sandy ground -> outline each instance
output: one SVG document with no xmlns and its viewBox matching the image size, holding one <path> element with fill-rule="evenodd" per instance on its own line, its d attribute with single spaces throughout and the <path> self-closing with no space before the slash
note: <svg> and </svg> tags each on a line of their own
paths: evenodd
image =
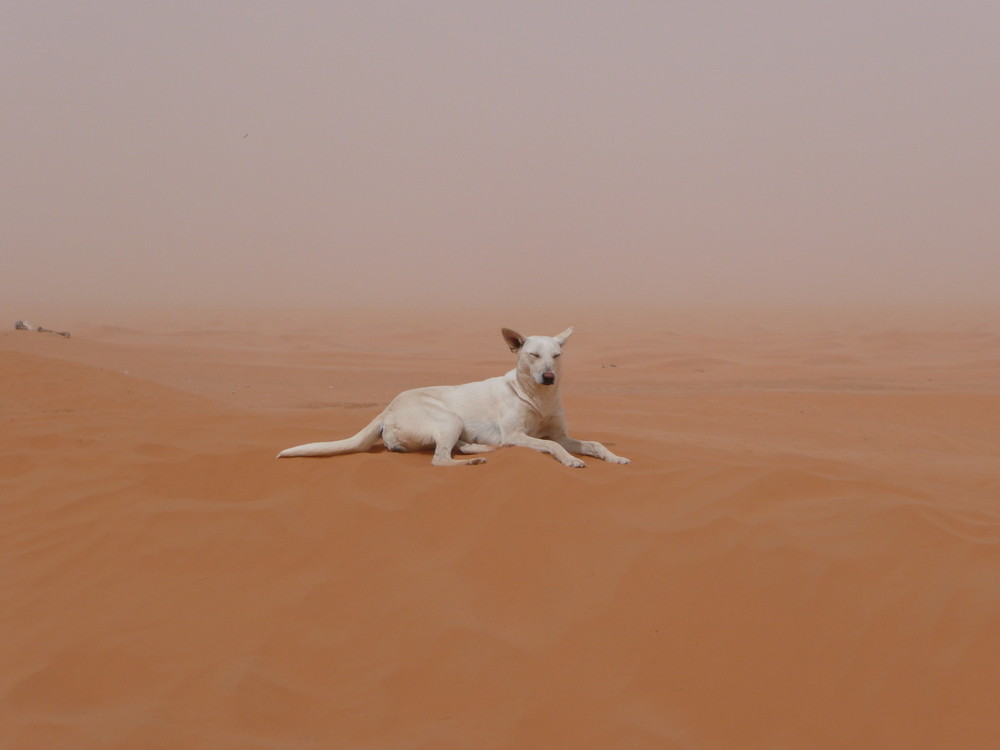
<svg viewBox="0 0 1000 750">
<path fill-rule="evenodd" d="M 832 748 L 983 748 L 1000 746 L 1000 314 L 863 311 L 602 311 L 471 314 L 395 310 L 312 313 L 75 311 L 33 321 L 73 332 L 73 338 L 11 330 L 0 333 L 0 743 L 11 749 L 464 748 Z M 429 454 L 371 453 L 325 459 L 273 460 L 282 447 L 352 435 L 401 389 L 499 375 L 513 365 L 498 328 L 552 334 L 573 323 L 578 328 L 566 351 L 564 397 L 572 433 L 603 441 L 634 463 L 572 470 L 530 450 L 502 449 L 479 467 L 432 469 Z"/>
</svg>

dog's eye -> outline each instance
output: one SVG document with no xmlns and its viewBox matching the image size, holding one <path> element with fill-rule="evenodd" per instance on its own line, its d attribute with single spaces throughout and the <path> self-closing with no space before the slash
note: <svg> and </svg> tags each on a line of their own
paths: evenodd
<svg viewBox="0 0 1000 750">
<path fill-rule="evenodd" d="M 535 358 L 538 358 L 540 355 L 536 353 L 530 352 L 529 355 Z"/>
<path fill-rule="evenodd" d="M 561 352 L 553 355 L 553 358 L 559 358 L 557 357 L 561 356 Z"/>
</svg>

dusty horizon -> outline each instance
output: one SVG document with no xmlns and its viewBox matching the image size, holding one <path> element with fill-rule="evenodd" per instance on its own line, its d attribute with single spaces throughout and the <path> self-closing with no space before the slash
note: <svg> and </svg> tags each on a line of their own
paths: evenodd
<svg viewBox="0 0 1000 750">
<path fill-rule="evenodd" d="M 758 8 L 738 3 L 682 8 L 646 3 L 526 3 L 168 4 L 54 3 L 8 3 L 0 27 L 0 84 L 4 93 L 0 299 L 11 305 L 264 305 L 625 303 L 989 304 L 1000 272 L 1000 171 L 995 143 L 1000 108 L 994 93 L 1000 9 L 979 4 L 844 3 L 809 9 L 785 1 Z"/>
</svg>

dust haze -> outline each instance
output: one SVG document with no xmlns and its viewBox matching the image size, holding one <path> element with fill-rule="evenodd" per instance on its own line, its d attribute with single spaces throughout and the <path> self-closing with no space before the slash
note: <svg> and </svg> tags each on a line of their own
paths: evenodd
<svg viewBox="0 0 1000 750">
<path fill-rule="evenodd" d="M 1000 6 L 977 2 L 717 3 L 387 2 L 205 3 L 7 2 L 0 13 L 0 84 L 3 96 L 0 196 L 0 307 L 60 304 L 255 305 L 457 304 L 545 301 L 620 304 L 670 302 L 991 303 L 1000 273 L 1000 99 L 998 92 Z"/>
</svg>

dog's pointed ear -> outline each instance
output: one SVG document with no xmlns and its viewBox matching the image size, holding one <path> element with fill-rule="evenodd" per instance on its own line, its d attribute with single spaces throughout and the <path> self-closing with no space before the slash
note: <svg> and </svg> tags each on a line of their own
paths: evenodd
<svg viewBox="0 0 1000 750">
<path fill-rule="evenodd" d="M 565 330 L 559 334 L 554 337 L 560 346 L 564 345 L 567 339 L 572 335 L 574 330 L 573 327 L 570 327 Z"/>
<path fill-rule="evenodd" d="M 521 348 L 524 345 L 525 339 L 522 335 L 508 328 L 502 328 L 502 334 L 511 351 L 517 353 Z"/>
</svg>

